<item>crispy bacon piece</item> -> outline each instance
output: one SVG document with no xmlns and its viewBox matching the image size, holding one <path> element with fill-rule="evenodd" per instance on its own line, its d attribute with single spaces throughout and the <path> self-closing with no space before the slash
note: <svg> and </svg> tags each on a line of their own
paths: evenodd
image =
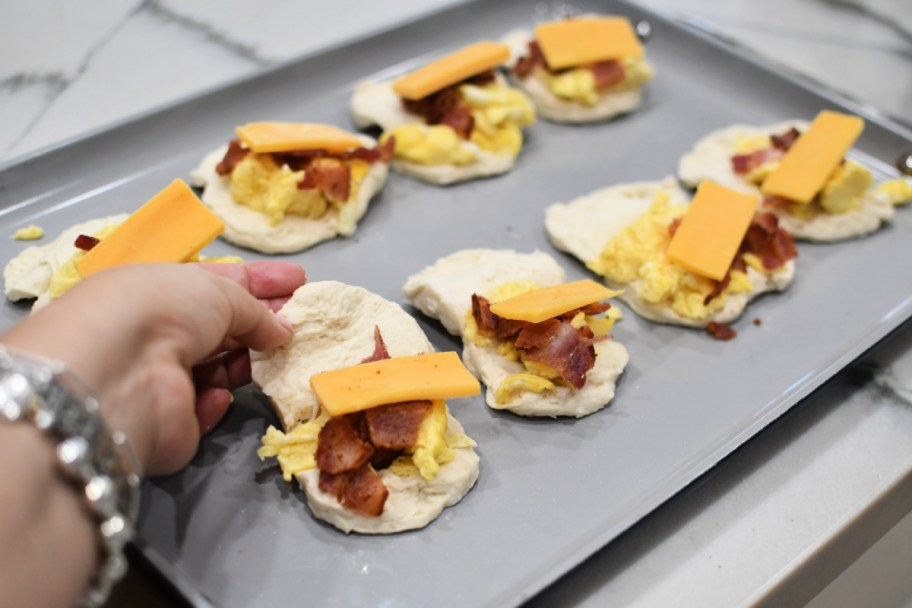
<svg viewBox="0 0 912 608">
<path fill-rule="evenodd" d="M 369 439 L 362 411 L 329 419 L 318 435 L 318 442 L 315 458 L 319 469 L 325 473 L 334 474 L 356 469 L 369 461 L 374 451 Z"/>
<path fill-rule="evenodd" d="M 319 478 L 319 486 L 321 490 L 336 497 L 342 506 L 366 516 L 377 516 L 381 514 L 389 492 L 379 475 L 369 464 L 364 464 L 355 470 L 332 474 L 321 471 Z"/>
<path fill-rule="evenodd" d="M 597 62 L 588 68 L 592 71 L 595 81 L 595 85 L 597 89 L 605 89 L 615 85 L 624 80 L 625 76 L 625 71 L 621 63 L 615 60 Z"/>
<path fill-rule="evenodd" d="M 491 69 L 470 77 L 462 82 L 477 86 L 485 86 L 494 83 L 497 77 L 495 69 Z"/>
<path fill-rule="evenodd" d="M 531 40 L 528 44 L 528 54 L 519 59 L 512 69 L 513 73 L 518 77 L 522 79 L 526 78 L 534 69 L 537 66 L 547 67 L 545 59 L 537 40 Z"/>
<path fill-rule="evenodd" d="M 232 139 L 229 143 L 226 153 L 221 161 L 217 164 L 215 169 L 217 174 L 221 176 L 227 175 L 231 173 L 239 162 L 249 154 L 250 150 L 243 147 L 239 139 Z"/>
<path fill-rule="evenodd" d="M 746 154 L 735 155 L 731 157 L 732 169 L 736 174 L 743 175 L 747 174 L 756 168 L 761 166 L 767 162 L 780 159 L 785 153 L 781 150 L 771 147 L 769 148 L 762 148 Z"/>
<path fill-rule="evenodd" d="M 742 272 L 746 271 L 746 266 L 740 254 L 735 256 L 735 257 L 729 269 L 721 281 L 716 281 L 713 289 L 704 299 L 704 306 L 708 305 L 712 300 L 720 296 L 731 282 L 731 273 L 734 269 Z"/>
<path fill-rule="evenodd" d="M 74 242 L 74 246 L 79 249 L 85 251 L 89 251 L 97 245 L 101 241 L 97 238 L 92 236 L 81 234 L 77 236 Z"/>
<path fill-rule="evenodd" d="M 668 230 L 669 235 L 673 237 L 676 233 L 683 219 L 679 217 L 672 220 L 669 225 Z"/>
<path fill-rule="evenodd" d="M 714 339 L 722 341 L 727 341 L 736 337 L 737 332 L 727 325 L 722 323 L 710 322 L 706 328 L 707 331 Z"/>
<path fill-rule="evenodd" d="M 361 361 L 361 363 L 366 363 L 388 359 L 390 358 L 390 356 L 384 342 L 380 331 L 379 326 L 375 325 L 374 334 L 375 347 L 372 354 Z"/>
<path fill-rule="evenodd" d="M 594 365 L 596 356 L 592 340 L 584 336 L 568 323 L 562 323 L 558 322 L 552 334 L 548 336 L 547 344 L 523 352 L 525 359 L 537 362 L 548 366 L 557 371 L 563 379 L 579 390 L 586 384 L 586 374 Z"/>
<path fill-rule="evenodd" d="M 345 201 L 349 199 L 351 188 L 351 168 L 347 165 L 333 167 L 311 164 L 306 170 L 304 178 L 298 184 L 298 189 L 303 190 L 313 188 L 317 188 L 334 200 Z"/>
<path fill-rule="evenodd" d="M 525 322 L 507 319 L 497 316 L 490 311 L 490 302 L 485 298 L 473 293 L 472 302 L 473 316 L 480 330 L 494 333 L 498 339 L 505 340 L 511 339 L 519 333 Z"/>
<path fill-rule="evenodd" d="M 375 451 L 370 461 L 371 466 L 376 470 L 381 470 L 390 466 L 403 452 L 402 450 L 397 450 L 381 448 L 375 448 Z"/>
<path fill-rule="evenodd" d="M 464 105 L 457 84 L 446 88 L 418 100 L 402 100 L 403 107 L 408 112 L 421 116 L 428 125 L 444 124 L 454 129 L 461 137 L 468 139 L 474 127 L 474 119 L 469 108 Z"/>
<path fill-rule="evenodd" d="M 451 127 L 461 138 L 465 139 L 469 138 L 474 128 L 475 120 L 469 108 L 464 106 L 459 106 L 446 113 L 438 123 Z"/>
<path fill-rule="evenodd" d="M 519 333 L 514 342 L 514 346 L 519 349 L 530 349 L 541 348 L 548 345 L 558 331 L 562 321 L 556 319 L 549 319 L 539 323 L 527 323 Z"/>
<path fill-rule="evenodd" d="M 571 311 L 575 317 L 577 312 L 582 312 L 587 315 L 594 315 L 603 313 L 611 308 L 611 304 L 607 302 L 594 302 L 573 311 Z"/>
<path fill-rule="evenodd" d="M 752 253 L 758 256 L 761 260 L 765 269 L 770 270 L 782 267 L 787 261 L 797 257 L 798 252 L 791 234 L 783 228 L 779 227 L 777 218 L 772 212 L 756 213 L 742 243 L 740 253 Z"/>
<path fill-rule="evenodd" d="M 393 450 L 403 450 L 413 447 L 417 440 L 420 425 L 428 413 L 431 407 L 431 401 L 412 401 L 396 403 L 377 407 L 365 411 L 365 417 L 371 442 L 377 448 Z"/>
<path fill-rule="evenodd" d="M 793 127 L 787 132 L 780 134 L 774 134 L 770 137 L 772 146 L 777 149 L 783 152 L 787 152 L 798 138 L 799 138 L 801 134 L 799 130 Z"/>
<path fill-rule="evenodd" d="M 395 137 L 390 136 L 384 143 L 372 148 L 366 148 L 362 147 L 344 153 L 340 153 L 335 156 L 343 160 L 361 160 L 370 163 L 379 161 L 388 163 L 392 159 L 395 148 Z"/>
<path fill-rule="evenodd" d="M 790 204 L 792 202 L 788 199 L 783 197 L 777 196 L 765 196 L 762 203 L 763 207 L 776 208 L 782 208 Z"/>
</svg>

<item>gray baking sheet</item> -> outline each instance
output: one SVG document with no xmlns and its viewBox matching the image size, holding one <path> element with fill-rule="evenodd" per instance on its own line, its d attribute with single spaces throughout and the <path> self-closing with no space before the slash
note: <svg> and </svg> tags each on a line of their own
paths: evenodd
<svg viewBox="0 0 912 608">
<path fill-rule="evenodd" d="M 796 281 L 786 293 L 757 300 L 736 325 L 740 335 L 733 342 L 715 342 L 702 332 L 647 323 L 629 312 L 614 333 L 632 355 L 611 407 L 581 420 L 533 420 L 488 410 L 480 397 L 450 402 L 451 409 L 478 443 L 482 470 L 476 488 L 425 530 L 384 537 L 346 536 L 312 518 L 300 491 L 283 482 L 277 466 L 257 460 L 258 438 L 274 419 L 263 396 L 253 389 L 242 390 L 226 420 L 203 442 L 199 454 L 183 473 L 146 482 L 138 545 L 166 574 L 196 596 L 226 607 L 296 605 L 501 606 L 518 604 L 573 567 L 691 482 L 912 315 L 912 210 L 900 209 L 895 224 L 870 238 L 837 245 L 801 245 Z M 505 176 L 439 189 L 393 174 L 351 239 L 332 241 L 290 258 L 304 265 L 311 280 L 335 279 L 359 285 L 399 302 L 405 278 L 438 258 L 469 246 L 549 251 L 567 268 L 570 280 L 588 275 L 579 263 L 549 246 L 543 228 L 543 208 L 608 185 L 638 180 L 656 180 L 675 171 L 678 158 L 708 131 L 735 122 L 766 124 L 794 117 L 811 118 L 823 107 L 860 111 L 760 64 L 749 55 L 627 4 L 579 1 L 572 8 L 648 19 L 654 27 L 647 53 L 658 70 L 639 111 L 609 123 L 576 127 L 541 122 L 531 129 L 515 170 Z M 321 121 L 351 126 L 347 101 L 357 81 L 371 75 L 394 76 L 444 51 L 481 38 L 494 38 L 568 7 L 507 0 L 470 3 L 196 97 L 0 169 L 0 234 L 37 222 L 51 235 L 78 221 L 132 209 L 177 176 L 186 176 L 206 152 L 226 142 L 236 124 L 263 119 Z M 883 178 L 891 174 L 890 161 L 912 148 L 910 133 L 871 116 L 855 152 Z M 418 318 L 438 350 L 459 350 L 460 345 L 435 322 Z M 28 312 L 25 307 L 5 304 L 0 319 L 5 327 Z M 27 245 L 0 239 L 0 257 L 7 260 Z M 239 252 L 220 241 L 209 248 L 214 255 Z"/>
</svg>

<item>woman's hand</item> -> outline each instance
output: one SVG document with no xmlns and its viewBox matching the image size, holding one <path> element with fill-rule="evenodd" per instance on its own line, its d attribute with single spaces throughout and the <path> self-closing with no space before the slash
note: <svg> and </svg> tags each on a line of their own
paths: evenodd
<svg viewBox="0 0 912 608">
<path fill-rule="evenodd" d="M 1 339 L 9 346 L 63 361 L 96 392 L 109 427 L 125 432 L 147 474 L 171 473 L 188 463 L 195 452 L 201 435 L 218 422 L 231 402 L 230 390 L 251 381 L 247 348 L 266 351 L 290 340 L 291 328 L 273 313 L 306 280 L 302 268 L 286 262 L 256 262 L 246 264 L 202 265 L 147 265 L 118 268 L 87 278 L 60 299 L 17 325 Z"/>
</svg>

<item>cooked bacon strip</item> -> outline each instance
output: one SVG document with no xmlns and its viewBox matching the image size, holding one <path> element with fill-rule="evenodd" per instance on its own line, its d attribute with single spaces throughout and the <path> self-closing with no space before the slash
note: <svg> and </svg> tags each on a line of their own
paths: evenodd
<svg viewBox="0 0 912 608">
<path fill-rule="evenodd" d="M 374 334 L 375 347 L 372 354 L 361 361 L 361 363 L 366 363 L 388 359 L 390 358 L 390 356 L 384 342 L 380 331 L 379 326 L 375 325 Z"/>
<path fill-rule="evenodd" d="M 306 169 L 304 178 L 298 184 L 298 189 L 303 190 L 313 188 L 319 189 L 329 197 L 338 201 L 347 201 L 351 192 L 351 168 L 347 165 L 332 167 L 313 164 Z"/>
<path fill-rule="evenodd" d="M 571 312 L 573 312 L 575 317 L 577 312 L 582 312 L 586 315 L 590 316 L 600 314 L 605 312 L 611 308 L 611 304 L 607 302 L 594 302 Z"/>
<path fill-rule="evenodd" d="M 772 146 L 777 149 L 783 152 L 787 152 L 795 142 L 801 135 L 800 131 L 793 127 L 788 131 L 779 135 L 774 134 L 770 137 Z"/>
<path fill-rule="evenodd" d="M 683 219 L 679 217 L 672 220 L 669 225 L 668 230 L 669 235 L 673 237 L 676 233 Z"/>
<path fill-rule="evenodd" d="M 621 63 L 615 60 L 597 62 L 588 68 L 592 71 L 595 81 L 595 85 L 597 89 L 605 89 L 615 85 L 623 81 L 625 77 L 625 71 Z"/>
<path fill-rule="evenodd" d="M 540 47 L 539 43 L 535 40 L 531 40 L 528 44 L 528 54 L 519 59 L 512 69 L 513 73 L 518 77 L 524 79 L 533 71 L 536 66 L 546 67 L 546 61 Z"/>
<path fill-rule="evenodd" d="M 729 269 L 721 281 L 716 281 L 713 289 L 704 299 L 704 306 L 708 305 L 712 300 L 720 296 L 728 286 L 731 280 L 731 273 L 734 269 L 742 272 L 746 272 L 746 266 L 740 254 L 735 256 L 735 257 Z"/>
<path fill-rule="evenodd" d="M 514 346 L 519 349 L 532 349 L 545 347 L 550 343 L 556 333 L 558 332 L 561 321 L 557 319 L 549 319 L 539 323 L 527 323 L 519 333 L 514 342 Z"/>
<path fill-rule="evenodd" d="M 329 419 L 318 435 L 318 443 L 315 457 L 318 467 L 322 471 L 333 474 L 354 470 L 369 461 L 374 450 L 367 435 L 363 412 L 358 412 Z"/>
<path fill-rule="evenodd" d="M 342 506 L 366 516 L 377 516 L 381 514 L 389 492 L 382 480 L 374 469 L 368 464 L 364 464 L 357 469 L 336 474 L 332 474 L 321 471 L 319 478 L 319 486 L 320 490 L 336 497 Z"/>
<path fill-rule="evenodd" d="M 376 471 L 370 465 L 366 464 L 352 473 L 340 501 L 343 506 L 366 516 L 378 516 L 382 513 L 389 491 Z"/>
<path fill-rule="evenodd" d="M 722 323 L 710 322 L 706 328 L 707 331 L 714 339 L 722 341 L 727 341 L 736 337 L 737 332 L 727 325 Z"/>
<path fill-rule="evenodd" d="M 523 352 L 524 358 L 549 366 L 558 372 L 562 378 L 576 388 L 580 389 L 586 384 L 586 373 L 594 366 L 596 354 L 591 339 L 585 337 L 568 323 L 558 323 L 555 330 L 546 345 L 528 350 Z"/>
<path fill-rule="evenodd" d="M 785 153 L 781 150 L 771 147 L 769 148 L 762 148 L 746 154 L 735 155 L 731 157 L 732 169 L 736 174 L 743 175 L 747 174 L 756 168 L 761 166 L 767 162 L 780 159 Z"/>
<path fill-rule="evenodd" d="M 502 318 L 494 314 L 490 310 L 490 303 L 485 297 L 473 294 L 472 299 L 473 315 L 477 325 L 482 331 L 493 332 L 498 339 L 505 340 L 511 339 L 517 335 L 523 327 L 524 322 Z"/>
<path fill-rule="evenodd" d="M 239 139 L 232 139 L 229 143 L 226 153 L 221 161 L 217 164 L 215 169 L 217 174 L 221 176 L 227 175 L 231 173 L 239 162 L 249 154 L 250 150 L 243 147 Z"/>
<path fill-rule="evenodd" d="M 361 160 L 370 163 L 379 161 L 387 163 L 392 159 L 395 148 L 395 137 L 390 136 L 384 143 L 372 148 L 366 148 L 362 147 L 351 151 L 332 155 L 343 160 Z"/>
<path fill-rule="evenodd" d="M 74 242 L 74 246 L 79 249 L 85 251 L 89 251 L 97 245 L 101 241 L 97 238 L 92 236 L 81 234 L 77 236 Z"/>
<path fill-rule="evenodd" d="M 773 213 L 756 213 L 741 245 L 741 253 L 752 253 L 758 256 L 761 260 L 765 269 L 770 270 L 782 267 L 785 263 L 799 255 L 793 238 L 789 232 L 779 226 L 778 219 Z"/>
<path fill-rule="evenodd" d="M 452 127 L 463 139 L 468 139 L 474 127 L 474 119 L 469 108 L 463 103 L 457 84 L 446 88 L 418 100 L 402 100 L 403 107 L 408 112 L 421 116 L 428 125 L 442 124 Z"/>
<path fill-rule="evenodd" d="M 461 138 L 465 139 L 469 138 L 474 128 L 475 120 L 469 108 L 460 106 L 446 113 L 439 122 L 444 125 L 451 127 Z"/>
<path fill-rule="evenodd" d="M 766 196 L 763 200 L 762 204 L 764 207 L 775 208 L 781 208 L 785 207 L 792 202 L 788 199 L 783 197 L 777 196 Z"/>
<path fill-rule="evenodd" d="M 376 407 L 365 411 L 365 417 L 370 438 L 373 445 L 377 448 L 396 450 L 404 450 L 415 446 L 420 426 L 432 406 L 430 401 L 411 401 L 397 403 Z"/>
<path fill-rule="evenodd" d="M 470 77 L 464 81 L 465 84 L 469 84 L 477 86 L 485 86 L 494 83 L 497 77 L 496 72 L 493 68 Z"/>
<path fill-rule="evenodd" d="M 403 452 L 402 450 L 398 450 L 379 448 L 375 448 L 375 451 L 370 461 L 370 465 L 376 470 L 381 470 L 389 467 Z"/>
</svg>

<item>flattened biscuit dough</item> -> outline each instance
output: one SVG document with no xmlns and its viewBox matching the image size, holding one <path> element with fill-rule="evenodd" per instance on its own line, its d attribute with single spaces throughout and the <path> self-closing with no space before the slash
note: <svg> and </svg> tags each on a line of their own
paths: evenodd
<svg viewBox="0 0 912 608">
<path fill-rule="evenodd" d="M 695 188 L 702 180 L 712 180 L 724 186 L 740 191 L 761 196 L 759 187 L 745 180 L 733 171 L 731 161 L 736 149 L 736 142 L 741 138 L 782 133 L 794 127 L 803 132 L 809 128 L 809 122 L 793 120 L 766 126 L 757 126 L 737 124 L 712 132 L 698 141 L 692 150 L 679 159 L 678 176 L 687 187 Z M 874 192 L 872 188 L 867 192 L 859 209 L 845 213 L 836 214 L 822 213 L 809 220 L 794 216 L 781 209 L 767 209 L 778 217 L 781 226 L 788 230 L 796 239 L 824 242 L 837 241 L 864 236 L 878 230 L 882 225 L 891 221 L 894 215 L 894 207 L 885 197 Z"/>
<path fill-rule="evenodd" d="M 619 91 L 605 91 L 600 93 L 598 101 L 595 105 L 590 106 L 570 100 L 562 99 L 550 91 L 533 73 L 525 78 L 511 77 L 512 82 L 531 97 L 540 116 L 555 122 L 577 124 L 590 123 L 608 119 L 623 114 L 631 112 L 639 106 L 642 100 L 642 88 L 638 87 Z M 511 50 L 510 66 L 514 65 L 518 59 L 526 54 L 528 42 L 533 39 L 530 31 L 515 31 L 508 34 L 503 41 Z"/>
<path fill-rule="evenodd" d="M 325 281 L 307 284 L 299 288 L 281 311 L 296 330 L 289 344 L 269 352 L 251 352 L 252 378 L 271 400 L 286 431 L 317 416 L 318 404 L 309 384 L 310 376 L 320 372 L 358 364 L 374 352 L 374 325 L 379 327 L 389 354 L 394 357 L 433 352 L 433 348 L 416 321 L 398 305 L 362 288 L 333 281 Z M 455 459 L 442 465 L 434 481 L 428 482 L 419 476 L 400 477 L 384 469 L 378 473 L 390 492 L 382 514 L 376 517 L 364 517 L 343 507 L 334 496 L 319 490 L 319 470 L 313 469 L 295 474 L 314 515 L 347 533 L 386 534 L 424 527 L 440 515 L 444 508 L 454 505 L 473 487 L 479 472 L 479 458 L 472 447 L 454 448 Z M 462 426 L 448 413 L 449 431 L 462 432 Z"/>
<path fill-rule="evenodd" d="M 546 211 L 546 230 L 551 241 L 558 249 L 570 253 L 586 264 L 598 258 L 606 244 L 616 235 L 648 211 L 657 193 L 663 189 L 671 194 L 670 204 L 688 204 L 688 196 L 678 187 L 674 178 L 668 177 L 658 182 L 640 182 L 608 187 L 578 198 L 567 203 L 559 203 L 549 206 Z M 727 295 L 724 308 L 705 319 L 697 320 L 681 316 L 665 304 L 655 304 L 642 300 L 637 293 L 638 280 L 628 284 L 619 284 L 606 279 L 605 283 L 613 289 L 625 289 L 619 298 L 641 316 L 652 321 L 693 327 L 704 327 L 711 322 L 728 323 L 739 317 L 750 300 L 765 292 L 785 290 L 792 281 L 795 269 L 794 261 L 789 261 L 785 266 L 768 276 L 749 268 L 748 274 L 755 288 L 748 294 Z"/>
<path fill-rule="evenodd" d="M 473 143 L 467 141 L 462 144 L 472 150 L 477 159 L 474 163 L 462 166 L 453 164 L 437 165 L 426 165 L 394 158 L 392 164 L 395 171 L 406 174 L 436 185 L 446 185 L 483 177 L 488 177 L 508 172 L 515 165 L 516 157 L 509 155 L 499 155 L 483 150 Z M 393 91 L 391 81 L 376 82 L 365 80 L 358 85 L 352 98 L 351 109 L 355 124 L 360 128 L 378 126 L 384 131 L 389 131 L 397 127 L 422 121 L 421 117 L 404 111 L 400 97 Z"/>
<path fill-rule="evenodd" d="M 27 247 L 7 264 L 3 272 L 5 296 L 12 301 L 36 298 L 32 311 L 37 310 L 49 303 L 51 298 L 49 292 L 52 277 L 57 270 L 79 251 L 73 243 L 80 234 L 91 236 L 111 225 L 125 221 L 129 214 L 119 214 L 77 224 L 63 231 L 56 239 L 45 245 Z"/>
<path fill-rule="evenodd" d="M 225 229 L 221 237 L 236 245 L 267 254 L 292 253 L 301 251 L 318 243 L 340 236 L 351 236 L 357 228 L 357 223 L 365 214 L 371 199 L 383 188 L 388 174 L 388 163 L 374 162 L 359 189 L 354 200 L 347 202 L 341 209 L 333 204 L 322 217 L 312 219 L 288 214 L 278 225 L 271 225 L 267 215 L 235 202 L 231 195 L 228 177 L 219 176 L 214 169 L 224 156 L 228 146 L 223 146 L 205 156 L 200 165 L 191 174 L 191 184 L 205 188 L 200 199 L 225 222 Z M 373 147 L 377 142 L 371 138 L 362 135 L 365 147 Z M 345 214 L 345 222 L 340 221 L 341 214 Z M 346 224 L 352 226 L 350 230 L 343 228 Z"/>
<path fill-rule="evenodd" d="M 466 318 L 471 309 L 471 294 L 488 294 L 501 284 L 516 281 L 532 281 L 542 287 L 565 282 L 565 271 L 547 254 L 540 252 L 524 254 L 509 250 L 472 249 L 460 251 L 443 258 L 408 279 L 403 289 L 408 301 L 428 316 L 439 319 L 449 333 L 462 337 Z M 493 409 L 505 409 L 524 416 L 584 416 L 603 408 L 614 397 L 616 381 L 629 359 L 625 347 L 611 339 L 596 344 L 597 357 L 595 365 L 588 373 L 585 386 L 578 390 L 561 386 L 542 393 L 522 392 L 505 404 L 496 403 L 495 390 L 507 376 L 525 371 L 522 363 L 511 361 L 497 353 L 496 346 L 478 346 L 468 341 L 464 341 L 463 360 L 470 371 L 487 385 L 486 402 Z"/>
</svg>

